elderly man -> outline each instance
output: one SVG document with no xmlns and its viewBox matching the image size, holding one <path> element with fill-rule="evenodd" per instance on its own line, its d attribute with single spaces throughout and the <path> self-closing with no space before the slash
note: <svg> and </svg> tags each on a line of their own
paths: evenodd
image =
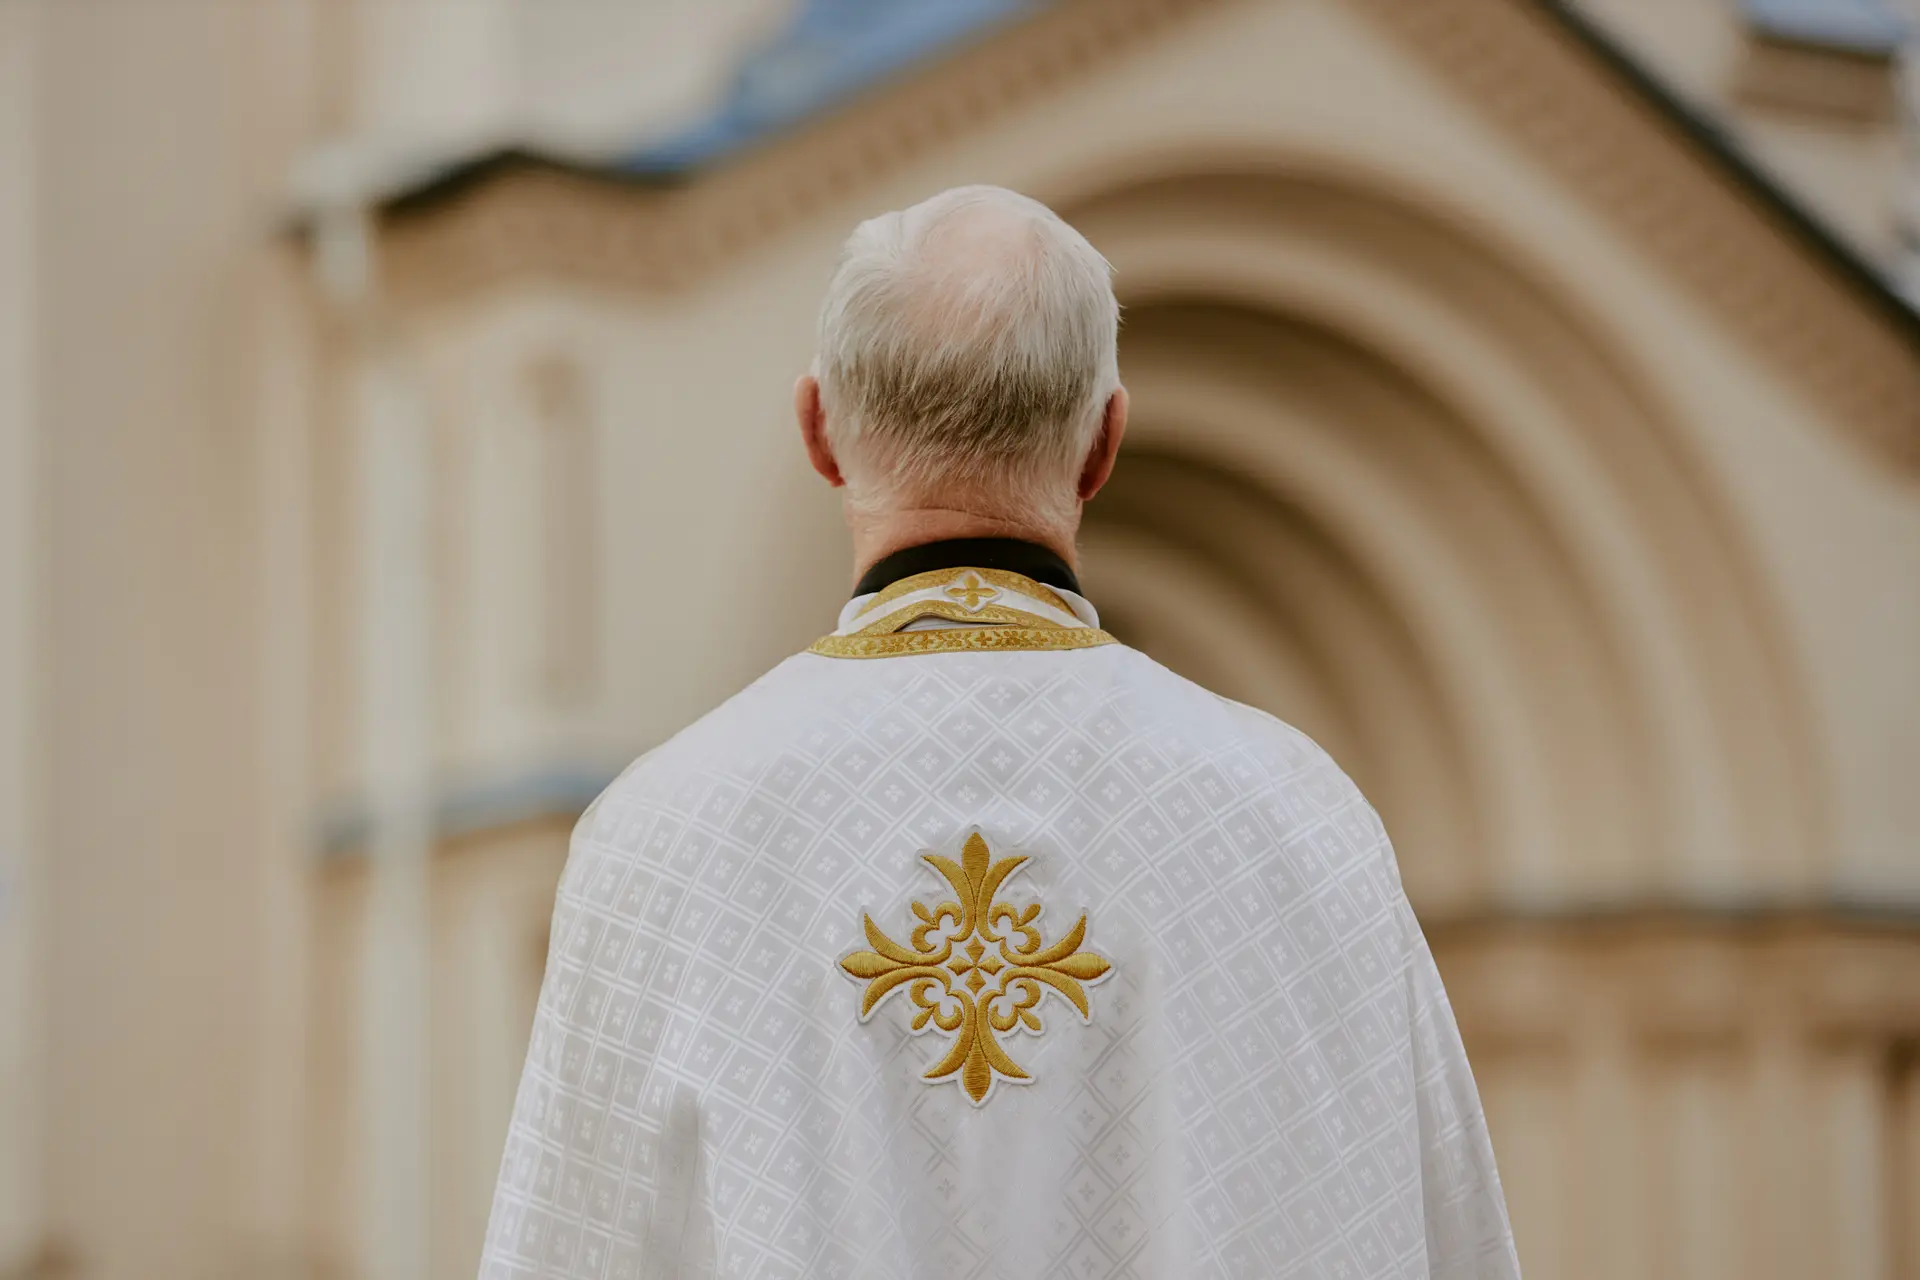
<svg viewBox="0 0 1920 1280">
<path fill-rule="evenodd" d="M 1104 632 L 1074 573 L 1079 513 L 1114 468 L 1129 408 L 1116 368 L 1117 307 L 1103 257 L 1040 203 L 975 186 L 863 223 L 848 241 L 821 313 L 817 367 L 794 392 L 800 431 L 814 469 L 843 492 L 858 584 L 836 630 L 631 767 L 580 820 L 559 894 L 549 963 L 485 1249 L 485 1277 L 1075 1277 L 1507 1277 L 1519 1274 L 1483 1116 L 1443 990 L 1375 812 L 1323 751 L 1285 723 L 1197 688 Z"/>
</svg>

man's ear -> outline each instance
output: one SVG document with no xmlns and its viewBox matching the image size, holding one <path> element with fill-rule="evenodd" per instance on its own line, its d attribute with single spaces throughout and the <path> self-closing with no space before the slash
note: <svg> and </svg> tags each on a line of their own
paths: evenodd
<svg viewBox="0 0 1920 1280">
<path fill-rule="evenodd" d="M 1126 425 L 1129 403 L 1128 392 L 1122 387 L 1116 389 L 1107 401 L 1100 430 L 1084 464 L 1077 486 L 1078 497 L 1083 502 L 1091 500 L 1107 482 L 1115 465 Z"/>
<path fill-rule="evenodd" d="M 811 373 L 799 376 L 794 389 L 794 409 L 807 454 L 812 467 L 833 487 L 843 487 L 845 481 L 826 434 L 819 382 Z"/>
</svg>

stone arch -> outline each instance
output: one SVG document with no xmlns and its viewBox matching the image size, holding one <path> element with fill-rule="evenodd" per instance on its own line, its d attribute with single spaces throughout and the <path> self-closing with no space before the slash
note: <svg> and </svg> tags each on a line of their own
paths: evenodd
<svg viewBox="0 0 1920 1280">
<path fill-rule="evenodd" d="M 1126 464 L 1088 514 L 1089 584 L 1118 628 L 1204 682 L 1289 717 L 1326 743 L 1377 800 L 1400 844 L 1409 887 L 1429 910 L 1697 901 L 1789 891 L 1811 874 L 1819 837 L 1819 787 L 1806 758 L 1808 727 L 1785 641 L 1704 467 L 1604 327 L 1484 227 L 1345 175 L 1197 173 L 1134 184 L 1083 200 L 1066 212 L 1114 261 L 1127 311 L 1122 366 L 1136 402 Z"/>
</svg>

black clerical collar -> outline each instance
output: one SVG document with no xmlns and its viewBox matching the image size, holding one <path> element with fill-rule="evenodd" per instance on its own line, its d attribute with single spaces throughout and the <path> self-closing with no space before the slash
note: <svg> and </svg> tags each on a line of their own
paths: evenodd
<svg viewBox="0 0 1920 1280">
<path fill-rule="evenodd" d="M 972 567 L 1016 573 L 1040 583 L 1080 594 L 1080 587 L 1073 571 L 1057 553 L 1039 544 L 1012 538 L 966 538 L 938 541 L 901 549 L 879 560 L 863 574 L 852 595 L 857 597 L 879 591 L 895 582 L 919 574 L 954 568 Z"/>
</svg>

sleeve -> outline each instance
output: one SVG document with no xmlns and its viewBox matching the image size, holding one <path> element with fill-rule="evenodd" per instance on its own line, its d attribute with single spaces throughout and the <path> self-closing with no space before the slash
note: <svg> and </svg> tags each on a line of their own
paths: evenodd
<svg viewBox="0 0 1920 1280">
<path fill-rule="evenodd" d="M 1484 1114 L 1458 1029 L 1431 950 L 1403 893 L 1398 900 L 1408 946 L 1406 975 L 1413 1078 L 1420 1147 L 1422 1200 L 1429 1274 L 1436 1280 L 1518 1280 L 1520 1273 L 1506 1207 Z"/>
<path fill-rule="evenodd" d="M 603 796 L 577 824 L 557 895 L 547 962 L 525 1065 L 510 1123 L 480 1267 L 481 1280 L 663 1280 L 682 1272 L 682 1242 L 696 1171 L 700 1124 L 693 1094 L 663 1062 L 662 1045 L 672 1018 L 670 995 L 685 964 L 666 925 L 674 916 L 673 884 L 636 856 L 646 825 L 645 814 Z"/>
</svg>

